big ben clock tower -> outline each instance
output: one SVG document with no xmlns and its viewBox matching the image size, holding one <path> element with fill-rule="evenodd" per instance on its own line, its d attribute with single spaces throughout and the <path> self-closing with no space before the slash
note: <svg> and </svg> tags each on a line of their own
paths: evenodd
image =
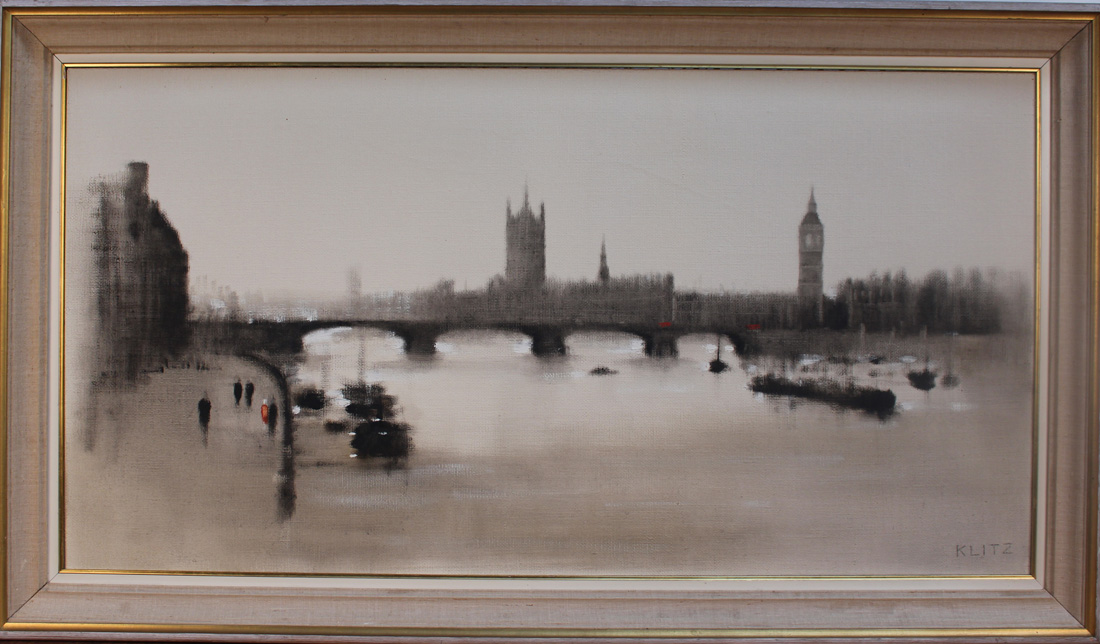
<svg viewBox="0 0 1100 644">
<path fill-rule="evenodd" d="M 824 239 L 823 226 L 818 216 L 813 190 L 811 190 L 807 211 L 799 226 L 799 266 L 798 295 L 805 322 L 812 325 L 821 325 L 823 321 L 823 251 Z"/>
</svg>

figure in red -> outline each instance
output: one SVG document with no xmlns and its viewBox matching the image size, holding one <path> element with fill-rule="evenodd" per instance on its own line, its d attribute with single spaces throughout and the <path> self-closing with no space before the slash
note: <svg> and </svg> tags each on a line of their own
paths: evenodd
<svg viewBox="0 0 1100 644">
<path fill-rule="evenodd" d="M 260 408 L 260 412 L 262 421 L 265 425 L 268 423 L 269 409 L 268 403 L 267 399 L 264 399 Z"/>
</svg>

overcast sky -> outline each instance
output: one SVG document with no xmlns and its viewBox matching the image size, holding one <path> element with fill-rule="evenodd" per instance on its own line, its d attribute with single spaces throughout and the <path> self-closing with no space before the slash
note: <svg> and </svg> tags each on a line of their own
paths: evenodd
<svg viewBox="0 0 1100 644">
<path fill-rule="evenodd" d="M 819 71 L 508 69 L 70 69 L 67 147 L 70 222 L 88 215 L 78 196 L 94 177 L 120 172 L 130 160 L 150 163 L 150 196 L 159 201 L 190 254 L 192 280 L 203 276 L 242 291 L 345 294 L 349 267 L 361 270 L 364 292 L 426 288 L 444 277 L 474 289 L 504 270 L 506 201 L 518 208 L 527 184 L 534 207 L 546 203 L 547 275 L 564 279 L 595 279 L 601 239 L 606 238 L 611 275 L 672 271 L 680 288 L 794 291 L 797 280 L 797 229 L 813 186 L 825 232 L 825 288 L 846 277 L 903 268 L 916 278 L 931 269 L 975 266 L 1027 272 L 1034 263 L 1034 80 L 1030 74 L 994 73 Z"/>
</svg>

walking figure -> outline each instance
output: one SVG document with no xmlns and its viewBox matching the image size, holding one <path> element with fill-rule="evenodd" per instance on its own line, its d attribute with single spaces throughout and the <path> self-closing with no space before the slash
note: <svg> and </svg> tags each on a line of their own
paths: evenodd
<svg viewBox="0 0 1100 644">
<path fill-rule="evenodd" d="M 239 378 L 233 385 L 233 396 L 234 394 L 235 405 L 239 406 L 243 391 L 243 387 Z"/>
<path fill-rule="evenodd" d="M 268 431 L 270 435 L 273 435 L 277 426 L 278 414 L 278 408 L 274 401 L 268 407 L 267 421 Z"/>
<path fill-rule="evenodd" d="M 207 445 L 207 438 L 208 430 L 211 414 L 211 403 L 205 391 L 203 396 L 198 403 L 197 407 L 198 411 L 198 417 L 203 440 L 203 445 Z"/>
<path fill-rule="evenodd" d="M 244 394 L 246 406 L 250 409 L 252 404 L 253 397 L 255 388 L 252 382 L 248 381 L 244 387 Z"/>
</svg>

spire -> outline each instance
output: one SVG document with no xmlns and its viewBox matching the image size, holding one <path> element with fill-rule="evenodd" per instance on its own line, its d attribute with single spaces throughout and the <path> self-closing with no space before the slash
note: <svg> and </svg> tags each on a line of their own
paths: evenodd
<svg viewBox="0 0 1100 644">
<path fill-rule="evenodd" d="M 518 217 L 535 217 L 536 215 L 531 206 L 530 202 L 528 185 L 525 180 L 523 201 L 522 204 L 515 214 Z"/>
<path fill-rule="evenodd" d="M 510 198 L 506 200 L 506 213 L 508 217 L 511 217 L 512 213 L 511 211 L 511 207 Z"/>
<path fill-rule="evenodd" d="M 610 280 L 609 269 L 607 263 L 605 237 L 601 241 L 600 262 L 598 274 L 598 281 L 605 284 Z"/>
<path fill-rule="evenodd" d="M 821 222 L 817 212 L 817 205 L 814 193 L 814 188 L 811 186 L 811 192 L 807 206 L 807 211 L 802 220 L 801 225 L 805 226 L 810 224 L 820 226 Z"/>
</svg>

